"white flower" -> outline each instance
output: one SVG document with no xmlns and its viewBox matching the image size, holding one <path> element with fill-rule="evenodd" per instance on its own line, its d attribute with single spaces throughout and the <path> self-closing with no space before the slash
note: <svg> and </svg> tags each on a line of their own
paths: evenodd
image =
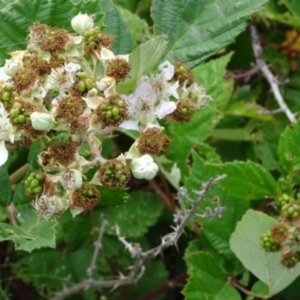
<svg viewBox="0 0 300 300">
<path fill-rule="evenodd" d="M 157 94 L 153 88 L 150 84 L 145 82 L 141 82 L 138 86 L 134 93 L 129 95 L 120 95 L 124 100 L 128 106 L 129 114 L 132 120 L 125 121 L 119 126 L 128 129 L 139 130 L 139 123 L 146 125 L 150 123 L 155 124 L 157 118 L 160 119 L 173 112 L 176 108 L 175 102 L 164 100 L 158 99 Z"/>
<path fill-rule="evenodd" d="M 59 96 L 65 96 L 74 82 L 75 82 L 75 73 L 80 69 L 80 65 L 73 63 L 68 63 L 61 67 L 54 69 L 52 69 L 47 79 L 46 86 L 47 90 L 51 89 L 55 89 L 59 92 Z"/>
<path fill-rule="evenodd" d="M 179 99 L 179 94 L 178 96 L 177 90 L 179 86 L 179 80 L 174 83 L 168 82 L 163 74 L 156 74 L 158 75 L 148 76 L 144 76 L 142 77 L 140 82 L 146 82 L 150 84 L 153 88 L 157 94 L 158 99 L 168 99 L 172 95 L 175 99 Z"/>
<path fill-rule="evenodd" d="M 159 169 L 158 165 L 154 162 L 153 158 L 149 155 L 147 154 L 137 158 L 133 159 L 131 163 L 131 170 L 133 174 L 134 177 L 138 179 L 145 179 L 149 180 L 154 178 L 157 173 Z"/>
<path fill-rule="evenodd" d="M 74 30 L 75 31 L 80 34 L 83 35 L 85 32 L 94 27 L 94 22 L 92 17 L 86 14 L 82 14 L 80 13 L 74 17 L 73 18 L 71 21 L 71 25 Z"/>
</svg>

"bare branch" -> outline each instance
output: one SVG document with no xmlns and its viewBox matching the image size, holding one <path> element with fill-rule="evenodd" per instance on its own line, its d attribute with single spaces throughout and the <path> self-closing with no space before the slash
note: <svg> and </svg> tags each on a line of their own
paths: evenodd
<svg viewBox="0 0 300 300">
<path fill-rule="evenodd" d="M 201 215 L 196 213 L 198 205 L 204 200 L 212 185 L 225 178 L 227 175 L 223 175 L 210 179 L 207 183 L 203 184 L 203 189 L 200 191 L 193 191 L 198 196 L 194 201 L 188 194 L 186 188 L 182 187 L 178 192 L 177 196 L 182 210 L 174 214 L 175 225 L 172 232 L 169 233 L 161 238 L 161 244 L 150 250 L 143 252 L 139 244 L 130 244 L 125 238 L 121 236 L 118 226 L 116 226 L 116 232 L 119 240 L 131 254 L 135 261 L 127 276 L 120 274 L 119 278 L 115 280 L 97 281 L 92 278 L 92 274 L 95 267 L 96 259 L 98 255 L 104 231 L 108 221 L 104 219 L 100 228 L 98 238 L 95 244 L 95 249 L 91 264 L 87 271 L 89 278 L 69 288 L 65 288 L 60 292 L 56 293 L 50 300 L 61 300 L 82 290 L 90 287 L 99 288 L 111 288 L 115 289 L 124 285 L 134 284 L 141 278 L 145 271 L 144 265 L 145 261 L 158 255 L 165 249 L 171 246 L 177 246 L 177 242 L 184 232 L 184 229 L 190 220 L 197 215 L 202 218 L 209 217 L 219 217 L 224 209 L 221 205 L 218 198 L 214 198 L 215 209 L 206 208 L 205 212 Z M 183 199 L 184 198 L 191 203 L 191 209 L 186 209 Z"/>
<path fill-rule="evenodd" d="M 257 31 L 254 25 L 253 24 L 250 28 L 252 43 L 253 50 L 257 65 L 269 83 L 271 87 L 274 96 L 277 102 L 281 109 L 286 115 L 289 120 L 293 123 L 297 121 L 296 120 L 295 116 L 290 110 L 286 104 L 283 98 L 279 88 L 279 84 L 277 79 L 276 78 L 270 70 L 264 59 L 262 57 L 262 49 Z"/>
<path fill-rule="evenodd" d="M 95 247 L 91 263 L 88 269 L 87 270 L 87 274 L 88 278 L 92 278 L 93 272 L 96 267 L 96 262 L 99 252 L 99 251 L 102 247 L 102 240 L 104 233 L 106 227 L 108 223 L 107 217 L 102 215 L 101 217 L 102 219 L 102 223 L 100 228 L 99 231 L 98 237 L 95 243 L 94 244 Z"/>
</svg>

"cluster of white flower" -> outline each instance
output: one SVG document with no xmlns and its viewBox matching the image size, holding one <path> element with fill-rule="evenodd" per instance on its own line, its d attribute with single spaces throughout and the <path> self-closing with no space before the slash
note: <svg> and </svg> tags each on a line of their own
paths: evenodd
<svg viewBox="0 0 300 300">
<path fill-rule="evenodd" d="M 156 73 L 143 75 L 139 80 L 134 92 L 127 94 L 118 94 L 118 84 L 125 81 L 130 75 L 130 55 L 116 55 L 110 50 L 114 39 L 94 24 L 93 18 L 85 14 L 79 14 L 72 19 L 71 24 L 77 35 L 71 34 L 63 29 L 50 27 L 36 22 L 29 29 L 28 46 L 26 51 L 15 51 L 0 70 L 0 166 L 6 162 L 9 156 L 6 145 L 17 141 L 21 143 L 26 140 L 26 145 L 46 137 L 49 145 L 38 157 L 40 168 L 39 172 L 43 172 L 43 176 L 33 174 L 27 188 L 37 199 L 34 204 L 35 209 L 47 219 L 56 214 L 57 206 L 60 212 L 66 207 L 52 202 L 69 199 L 69 207 L 78 210 L 92 207 L 86 203 L 90 200 L 96 205 L 98 194 L 90 184 L 101 184 L 113 189 L 125 187 L 131 174 L 138 179 L 153 179 L 159 170 L 154 157 L 166 154 L 171 140 L 164 134 L 159 120 L 164 119 L 181 122 L 188 121 L 197 110 L 205 106 L 210 98 L 202 87 L 193 82 L 190 70 L 181 64 L 177 65 L 166 61 L 159 66 Z M 101 156 L 101 137 L 119 127 L 140 132 L 140 137 L 128 151 L 114 160 L 107 160 Z M 91 183 L 83 182 L 83 173 L 96 165 L 100 166 Z M 88 144 L 94 157 L 89 161 L 79 155 L 79 148 L 84 144 Z M 56 137 L 64 132 L 68 139 L 62 142 L 56 142 Z M 44 207 L 48 200 L 51 212 Z"/>
</svg>

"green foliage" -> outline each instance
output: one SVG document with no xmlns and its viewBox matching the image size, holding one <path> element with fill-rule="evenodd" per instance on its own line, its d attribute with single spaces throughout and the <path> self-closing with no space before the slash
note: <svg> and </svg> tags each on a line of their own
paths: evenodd
<svg viewBox="0 0 300 300">
<path fill-rule="evenodd" d="M 297 124 L 292 124 L 287 127 L 283 133 L 279 141 L 278 148 L 279 159 L 281 164 L 287 171 L 292 172 L 299 170 L 300 166 L 300 152 L 298 144 L 298 141 L 300 137 L 300 122 L 295 123 Z"/>
<path fill-rule="evenodd" d="M 97 128 L 96 108 L 84 106 L 80 121 L 88 120 L 89 128 L 80 133 L 68 131 L 74 125 L 62 118 L 43 137 L 33 141 L 24 136 L 20 138 L 12 131 L 6 132 L 5 122 L 12 122 L 0 108 L 0 142 L 4 141 L 10 153 L 9 159 L 0 169 L 0 238 L 3 255 L 9 258 L 10 266 L 0 265 L 0 298 L 9 299 L 15 295 L 15 283 L 11 278 L 19 278 L 26 289 L 39 298 L 51 299 L 55 293 L 75 286 L 85 280 L 92 260 L 96 256 L 92 279 L 106 282 L 113 291 L 105 288 L 78 288 L 78 294 L 70 294 L 70 299 L 94 300 L 103 297 L 111 300 L 144 298 L 167 299 L 181 292 L 186 299 L 232 300 L 279 297 L 284 300 L 297 299 L 300 274 L 299 263 L 289 268 L 283 266 L 283 256 L 292 253 L 298 259 L 300 237 L 299 216 L 300 122 L 290 123 L 285 113 L 273 113 L 278 107 L 268 81 L 262 77 L 255 64 L 250 35 L 245 29 L 250 22 L 256 26 L 262 41 L 264 59 L 278 82 L 279 89 L 287 105 L 298 119 L 300 87 L 300 36 L 300 5 L 297 0 L 243 0 L 177 0 L 170 1 L 162 0 L 76 0 L 70 1 L 30 0 L 6 0 L 0 2 L 0 60 L 2 66 L 11 51 L 25 49 L 29 27 L 36 22 L 67 29 L 75 36 L 69 21 L 80 12 L 94 15 L 95 24 L 114 37 L 112 49 L 115 55 L 129 54 L 130 72 L 128 77 L 112 84 L 106 72 L 109 62 L 84 54 L 69 60 L 77 63 L 83 60 L 81 73 L 91 73 L 93 91 L 97 94 L 93 100 L 100 107 L 103 97 L 108 97 L 117 92 L 130 98 L 144 77 L 159 73 L 158 66 L 167 59 L 174 64 L 177 60 L 190 68 L 194 82 L 203 87 L 212 101 L 199 109 L 188 122 L 175 122 L 175 113 L 171 113 L 160 119 L 157 111 L 152 118 L 141 120 L 138 131 L 115 127 Z M 148 124 L 162 127 L 170 140 L 170 146 L 166 155 L 151 157 L 160 169 L 152 180 L 131 178 L 123 191 L 99 185 L 99 170 L 106 160 L 120 158 L 128 169 L 128 179 L 133 158 L 128 155 L 129 148 L 134 147 L 133 156 L 140 157 L 137 147 L 140 135 Z M 32 207 L 32 203 L 40 198 L 25 193 L 25 180 L 31 172 L 42 172 L 48 167 L 47 177 L 39 180 L 48 201 L 53 196 L 66 201 L 71 209 L 81 212 L 74 218 L 69 210 L 49 220 L 39 217 Z M 84 195 L 82 190 L 65 190 L 60 182 L 63 172 L 70 169 L 81 172 L 83 181 L 95 184 L 94 194 L 100 193 L 100 201 L 91 208 L 83 199 L 84 208 L 76 208 L 74 194 Z M 227 175 L 225 179 L 212 186 L 188 223 L 183 236 L 175 243 L 179 251 L 154 248 L 172 239 L 172 235 L 163 236 L 177 229 L 180 222 L 179 212 L 187 214 L 204 183 L 222 174 Z M 156 103 L 148 105 L 151 95 L 139 98 L 132 110 L 140 105 L 145 113 L 162 100 L 168 100 L 178 108 L 193 80 L 180 83 L 178 100 L 169 90 L 176 80 L 159 77 L 161 82 L 155 81 Z M 57 166 L 50 161 L 44 166 L 36 158 L 53 143 L 63 144 L 76 138 L 81 144 L 71 164 Z M 38 92 L 32 98 L 29 89 L 12 101 L 26 100 L 55 118 L 59 107 L 51 104 L 58 91 L 48 91 L 45 100 L 50 107 L 42 107 Z M 138 266 L 141 278 L 133 286 L 121 287 L 111 284 L 114 280 L 121 280 Z M 280 222 L 288 227 L 289 235 L 281 244 L 272 236 L 271 229 Z M 280 252 L 266 252 L 260 243 L 260 237 L 265 233 L 277 243 Z M 175 195 L 182 185 L 186 187 L 190 198 L 180 203 Z M 131 246 L 138 251 L 157 251 L 137 266 L 138 259 L 145 257 L 131 251 Z M 207 218 L 208 212 L 216 212 L 218 202 L 225 209 L 219 217 Z M 0 85 L 0 103 L 6 103 L 1 80 Z M 112 85 L 103 91 L 100 85 L 104 82 Z M 78 97 L 93 98 L 89 93 L 81 93 Z M 70 145 L 60 156 L 67 155 L 72 150 Z M 109 222 L 102 233 L 103 217 Z M 100 243 L 95 242 L 99 234 L 103 233 Z M 67 131 L 56 131 L 61 124 Z M 193 94 L 189 94 L 190 103 L 195 100 Z M 178 77 L 182 70 L 175 67 Z M 9 106 L 2 109 L 9 114 Z M 116 225 L 121 233 L 118 237 Z M 14 143 L 9 143 L 14 136 Z"/>
<path fill-rule="evenodd" d="M 190 278 L 186 286 L 183 291 L 183 293 L 187 300 L 198 299 L 219 299 L 217 300 L 226 299 L 238 300 L 242 298 L 234 288 L 227 284 L 223 277 L 222 272 L 218 263 L 218 262 L 212 254 L 203 252 L 198 252 L 190 255 L 186 258 L 187 265 Z M 198 288 L 201 286 L 201 289 Z"/>
<path fill-rule="evenodd" d="M 276 294 L 286 287 L 300 275 L 300 267 L 299 265 L 291 272 L 278 263 L 280 260 L 280 253 L 266 252 L 264 250 L 259 244 L 259 237 L 273 225 L 277 223 L 276 219 L 270 217 L 260 212 L 249 210 L 244 216 L 241 222 L 239 222 L 235 231 L 232 235 L 230 241 L 230 245 L 232 250 L 235 254 L 242 262 L 245 267 L 249 270 L 258 278 L 268 286 L 269 290 L 268 297 Z"/>
<path fill-rule="evenodd" d="M 57 222 L 55 221 L 49 222 L 43 219 L 40 219 L 36 214 L 32 215 L 18 227 L 12 226 L 8 224 L 4 223 L 0 223 L 0 236 L 1 241 L 8 240 L 12 240 L 15 244 L 16 250 L 22 250 L 30 252 L 35 249 L 46 247 L 55 248 L 55 237 Z"/>
<path fill-rule="evenodd" d="M 120 93 L 133 92 L 134 88 L 138 80 L 141 76 L 146 74 L 157 66 L 162 59 L 164 51 L 167 45 L 166 36 L 158 36 L 151 39 L 145 43 L 136 48 L 130 56 L 129 61 L 131 65 L 130 77 L 118 85 L 118 92 Z"/>
<path fill-rule="evenodd" d="M 161 206 L 160 201 L 156 197 L 149 193 L 141 192 L 134 192 L 136 193 L 131 193 L 129 198 L 125 200 L 123 204 L 116 206 L 111 206 L 103 210 L 103 212 L 111 218 L 109 220 L 110 226 L 106 232 L 115 235 L 116 231 L 114 227 L 117 225 L 120 227 L 121 235 L 127 237 L 134 238 L 139 237 L 145 234 L 150 226 L 154 225 L 157 221 L 160 215 L 161 211 Z"/>
<path fill-rule="evenodd" d="M 154 21 L 154 33 L 158 35 L 165 34 L 169 37 L 168 51 L 170 60 L 177 60 L 185 63 L 192 67 L 194 67 L 204 60 L 211 56 L 233 41 L 236 36 L 244 29 L 247 24 L 248 16 L 259 9 L 267 1 L 263 0 L 252 1 L 248 0 L 241 1 L 229 0 L 200 1 L 194 0 L 186 1 L 182 0 L 169 2 L 156 0 L 153 4 L 152 11 L 152 17 Z"/>
<path fill-rule="evenodd" d="M 1 185 L 0 201 L 1 205 L 5 206 L 9 204 L 11 200 L 12 194 L 12 190 L 9 175 L 7 170 L 4 165 L 3 167 L 0 167 L 0 187 Z"/>
<path fill-rule="evenodd" d="M 60 0 L 55 2 L 47 0 L 32 1 L 30 0 L 15 1 L 3 8 L 0 12 L 1 21 L 0 28 L 0 41 L 1 45 L 0 52 L 0 60 L 2 64 L 8 53 L 19 48 L 24 48 L 26 44 L 26 38 L 28 34 L 28 27 L 35 22 L 44 23 L 51 26 L 55 26 L 65 28 L 71 31 L 70 20 L 79 12 L 91 14 L 95 14 L 95 23 L 102 26 L 105 23 L 107 27 L 105 31 L 116 37 L 114 45 L 114 50 L 118 53 L 125 53 L 131 51 L 131 40 L 128 36 L 128 31 L 116 8 L 112 5 L 110 1 L 98 1 L 94 0 L 73 2 Z M 105 22 L 105 18 L 109 20 L 109 22 Z"/>
</svg>

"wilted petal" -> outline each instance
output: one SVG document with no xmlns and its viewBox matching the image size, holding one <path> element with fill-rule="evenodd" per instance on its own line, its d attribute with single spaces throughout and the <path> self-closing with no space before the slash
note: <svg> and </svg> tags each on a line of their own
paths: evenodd
<svg viewBox="0 0 300 300">
<path fill-rule="evenodd" d="M 107 60 L 114 59 L 115 57 L 114 53 L 108 49 L 104 47 L 102 47 L 101 50 L 100 56 L 102 60 Z"/>
<path fill-rule="evenodd" d="M 156 114 L 157 118 L 161 119 L 165 116 L 172 113 L 176 109 L 176 105 L 175 102 L 169 101 L 161 101 L 156 110 Z"/>
<path fill-rule="evenodd" d="M 86 103 L 89 108 L 95 110 L 103 98 L 99 96 L 97 90 L 94 88 L 88 92 L 86 97 L 82 97 L 82 98 Z"/>
</svg>

